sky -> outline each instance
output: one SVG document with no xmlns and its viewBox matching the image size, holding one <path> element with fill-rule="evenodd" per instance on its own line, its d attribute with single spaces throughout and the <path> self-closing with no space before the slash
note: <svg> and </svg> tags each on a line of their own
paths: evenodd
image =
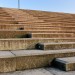
<svg viewBox="0 0 75 75">
<path fill-rule="evenodd" d="M 75 0 L 20 0 L 20 8 L 22 9 L 26 9 L 39 10 L 46 11 L 59 12 L 72 13 L 74 13 L 75 15 Z M 18 0 L 0 0 L 0 7 L 14 8 L 17 8 L 18 6 Z"/>
</svg>

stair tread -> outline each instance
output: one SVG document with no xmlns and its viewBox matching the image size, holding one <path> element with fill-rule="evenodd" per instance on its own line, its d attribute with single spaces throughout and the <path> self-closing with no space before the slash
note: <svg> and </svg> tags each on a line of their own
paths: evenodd
<svg viewBox="0 0 75 75">
<path fill-rule="evenodd" d="M 51 51 L 47 50 L 49 51 L 36 50 L 20 50 L 12 51 L 14 50 L 8 51 L 0 51 L 0 58 L 10 58 L 13 57 L 11 58 L 18 56 L 28 56 L 39 55 L 43 55 L 52 54 L 65 53 L 70 53 L 71 51 L 71 53 L 75 52 L 75 49 L 62 49 L 61 51 L 57 50 L 49 50 Z M 56 59 L 60 59 L 62 58 L 58 58 Z"/>
<path fill-rule="evenodd" d="M 0 58 L 8 58 L 15 57 L 10 51 L 0 51 Z"/>
<path fill-rule="evenodd" d="M 75 49 L 63 49 L 61 50 L 48 50 L 44 51 L 40 50 L 24 50 L 12 51 L 11 52 L 17 56 L 26 56 L 37 55 L 41 55 L 52 54 L 65 53 L 75 52 Z"/>
<path fill-rule="evenodd" d="M 64 58 L 56 58 L 56 61 L 58 61 L 62 63 L 68 64 L 71 63 L 75 63 L 75 57 L 66 57 Z"/>
</svg>

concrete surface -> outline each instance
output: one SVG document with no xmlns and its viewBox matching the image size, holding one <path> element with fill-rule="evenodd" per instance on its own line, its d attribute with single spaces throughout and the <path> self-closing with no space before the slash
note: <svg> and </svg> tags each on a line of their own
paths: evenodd
<svg viewBox="0 0 75 75">
<path fill-rule="evenodd" d="M 33 69 L 29 70 L 19 71 L 7 73 L 0 73 L 0 75 L 75 75 L 75 71 L 72 71 L 68 72 L 62 71 L 58 69 L 52 68 L 41 68 L 37 69 Z"/>
</svg>

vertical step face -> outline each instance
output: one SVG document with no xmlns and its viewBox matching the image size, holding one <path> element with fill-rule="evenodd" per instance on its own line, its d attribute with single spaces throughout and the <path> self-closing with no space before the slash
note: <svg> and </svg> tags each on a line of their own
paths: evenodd
<svg viewBox="0 0 75 75">
<path fill-rule="evenodd" d="M 17 30 L 24 30 L 25 26 L 24 28 L 24 25 L 11 24 L 6 24 L 8 25 L 0 25 L 0 29 L 7 29 L 5 30 L 9 29 L 7 30 L 14 30 L 12 29 Z"/>
<path fill-rule="evenodd" d="M 53 66 L 62 70 L 67 71 L 74 71 L 75 69 L 75 57 L 68 57 L 64 58 L 57 58 L 52 62 L 52 66 Z"/>
<path fill-rule="evenodd" d="M 3 72 L 11 72 L 16 70 L 16 62 L 14 57 L 16 57 L 9 51 L 0 51 L 0 73 Z"/>
<path fill-rule="evenodd" d="M 61 27 L 63 26 L 57 27 L 59 26 L 53 27 L 38 27 L 37 24 L 35 28 L 35 26 L 30 27 L 26 27 L 25 30 L 64 30 L 62 31 L 67 30 L 73 30 L 71 31 L 75 30 L 75 27 Z M 40 26 L 41 26 L 41 25 L 40 24 Z"/>
<path fill-rule="evenodd" d="M 59 43 L 42 43 L 44 44 L 40 43 L 36 44 L 35 48 L 37 49 L 44 50 L 57 50 L 66 49 L 70 49 L 75 48 L 75 42 L 61 42 Z"/>
<path fill-rule="evenodd" d="M 70 38 L 71 36 L 71 38 L 75 37 L 75 35 L 72 33 L 31 33 L 33 34 L 28 34 L 28 38 Z"/>
<path fill-rule="evenodd" d="M 72 51 L 70 50 L 71 51 L 70 53 L 68 49 L 67 52 L 62 50 L 63 51 L 57 51 L 59 50 L 55 51 L 37 51 L 39 50 L 25 51 L 21 50 L 19 51 L 12 51 L 12 53 L 16 55 L 17 59 L 16 57 L 16 66 L 17 70 L 29 69 L 42 67 L 49 66 L 49 64 L 51 65 L 51 61 L 52 62 L 54 58 L 63 57 L 70 56 L 68 57 L 73 56 L 75 55 L 75 52 L 72 52 L 73 50 Z M 50 63 L 49 63 L 49 62 L 50 62 Z"/>
<path fill-rule="evenodd" d="M 0 50 L 5 50 L 3 51 L 10 50 L 30 50 L 35 49 L 35 45 L 39 42 L 39 43 L 43 43 L 56 42 L 61 42 L 59 41 L 64 42 L 67 41 L 65 42 L 69 42 L 73 41 L 74 43 L 75 39 L 61 39 L 63 40 L 59 39 L 39 39 L 41 38 L 37 39 L 36 38 L 34 39 L 22 39 L 24 38 L 20 39 L 16 39 L 12 38 L 14 39 L 0 39 L 0 47 L 1 45 Z M 55 49 L 54 46 L 53 48 Z M 71 47 L 71 46 L 70 45 L 70 47 Z M 67 48 L 68 48 L 68 47 L 67 46 Z M 52 48 L 51 47 L 51 49 L 52 49 Z M 47 50 L 48 50 L 48 49 L 47 48 Z M 49 50 L 50 50 L 50 49 L 49 48 Z"/>
</svg>

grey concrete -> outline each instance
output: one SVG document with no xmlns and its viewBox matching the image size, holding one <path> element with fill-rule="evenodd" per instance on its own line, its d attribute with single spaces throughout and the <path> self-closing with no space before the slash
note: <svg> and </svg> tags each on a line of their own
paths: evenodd
<svg viewBox="0 0 75 75">
<path fill-rule="evenodd" d="M 71 71 L 67 72 L 59 70 L 60 69 L 50 68 L 46 68 L 47 71 L 54 75 L 75 75 L 75 71 Z"/>
<path fill-rule="evenodd" d="M 43 68 L 40 69 L 35 69 L 22 71 L 18 71 L 10 73 L 1 73 L 0 75 L 54 75 L 52 74 Z"/>
<path fill-rule="evenodd" d="M 7 73 L 0 73 L 0 75 L 75 75 L 75 71 L 72 71 L 68 72 L 62 71 L 58 69 L 52 68 L 41 68 L 37 69 L 33 69 L 29 70 L 19 71 Z"/>
<path fill-rule="evenodd" d="M 0 51 L 0 58 L 11 58 L 16 56 L 9 51 Z"/>
<path fill-rule="evenodd" d="M 62 63 L 69 63 L 67 64 L 71 63 L 75 63 L 75 57 L 67 57 L 63 58 L 56 58 L 56 61 L 58 61 Z"/>
</svg>

